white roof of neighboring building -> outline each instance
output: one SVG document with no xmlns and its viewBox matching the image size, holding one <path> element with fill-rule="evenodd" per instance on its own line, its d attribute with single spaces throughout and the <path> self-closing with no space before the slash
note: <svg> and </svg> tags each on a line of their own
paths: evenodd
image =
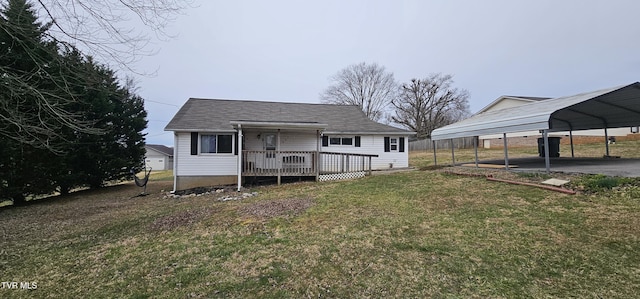
<svg viewBox="0 0 640 299">
<path fill-rule="evenodd" d="M 525 104 L 515 107 L 481 113 L 459 122 L 434 130 L 431 136 L 432 140 L 438 140 L 494 134 L 510 133 L 535 130 L 547 130 L 551 132 L 577 130 L 638 126 L 640 122 L 640 83 L 636 82 L 631 84 L 574 95 Z"/>
<path fill-rule="evenodd" d="M 489 110 L 501 102 L 505 100 L 512 100 L 519 101 L 523 102 L 523 104 L 532 102 L 536 102 L 550 99 L 551 98 L 543 97 L 519 96 L 513 96 L 503 95 L 498 98 L 480 110 L 475 114 L 477 114 L 485 112 Z"/>
</svg>

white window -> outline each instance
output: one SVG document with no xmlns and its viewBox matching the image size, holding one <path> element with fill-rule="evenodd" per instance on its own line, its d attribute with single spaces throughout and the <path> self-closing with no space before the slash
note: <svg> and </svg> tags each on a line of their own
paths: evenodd
<svg viewBox="0 0 640 299">
<path fill-rule="evenodd" d="M 353 144 L 353 138 L 351 137 L 330 137 L 329 140 L 329 144 L 332 145 L 345 145 L 352 146 Z"/>
<path fill-rule="evenodd" d="M 206 135 L 202 134 L 204 135 L 200 135 L 200 153 L 232 153 L 233 143 L 233 139 L 232 135 L 223 134 L 217 135 Z"/>
<path fill-rule="evenodd" d="M 390 138 L 390 150 L 393 151 L 398 151 L 398 138 Z"/>
</svg>

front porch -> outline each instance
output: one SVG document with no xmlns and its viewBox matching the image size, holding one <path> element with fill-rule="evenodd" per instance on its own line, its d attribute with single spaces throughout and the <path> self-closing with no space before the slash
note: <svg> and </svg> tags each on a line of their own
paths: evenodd
<svg viewBox="0 0 640 299">
<path fill-rule="evenodd" d="M 281 177 L 295 176 L 298 177 L 308 177 L 312 176 L 321 181 L 331 177 L 338 178 L 344 173 L 344 178 L 370 175 L 372 170 L 372 158 L 379 155 L 309 151 L 286 151 L 268 150 L 258 151 L 244 150 L 242 153 L 242 177 L 253 176 L 263 176 L 278 177 L 278 183 Z"/>
</svg>

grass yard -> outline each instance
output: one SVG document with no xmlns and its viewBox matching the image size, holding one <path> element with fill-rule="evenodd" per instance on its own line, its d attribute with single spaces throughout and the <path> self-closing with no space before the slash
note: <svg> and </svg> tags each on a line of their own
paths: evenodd
<svg viewBox="0 0 640 299">
<path fill-rule="evenodd" d="M 436 171 L 415 171 L 368 177 L 355 181 L 323 183 L 302 183 L 254 188 L 260 195 L 239 201 L 218 201 L 219 194 L 176 199 L 164 197 L 173 182 L 161 179 L 150 182 L 148 197 L 130 198 L 141 191 L 131 183 L 95 190 L 82 191 L 56 200 L 46 200 L 27 206 L 0 210 L 1 243 L 0 256 L 0 281 L 37 282 L 36 290 L 0 289 L 0 297 L 105 298 L 125 297 L 134 298 L 205 298 L 396 297 L 465 297 L 486 298 L 540 297 L 627 298 L 640 294 L 640 200 L 620 190 L 598 194 L 572 196 L 523 186 L 507 185 L 473 177 L 456 176 Z"/>
</svg>

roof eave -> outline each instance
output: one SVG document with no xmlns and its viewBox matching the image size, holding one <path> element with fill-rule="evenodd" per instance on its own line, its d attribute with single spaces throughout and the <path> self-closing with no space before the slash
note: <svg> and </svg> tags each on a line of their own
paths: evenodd
<svg viewBox="0 0 640 299">
<path fill-rule="evenodd" d="M 354 131 L 324 131 L 325 136 L 326 134 L 347 135 L 347 134 L 354 135 L 415 135 L 418 133 L 409 131 L 403 132 L 382 132 L 376 131 L 376 132 Z"/>
</svg>

